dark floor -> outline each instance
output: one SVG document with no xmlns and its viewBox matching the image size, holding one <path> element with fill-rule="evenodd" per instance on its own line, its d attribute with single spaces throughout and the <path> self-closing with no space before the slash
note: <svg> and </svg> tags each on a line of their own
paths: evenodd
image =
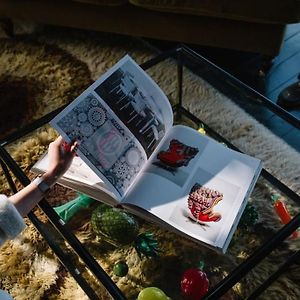
<svg viewBox="0 0 300 300">
<path fill-rule="evenodd" d="M 187 45 L 191 48 L 214 63 L 221 67 L 268 98 L 273 102 L 276 103 L 277 98 L 282 89 L 299 80 L 298 76 L 300 73 L 300 23 L 288 25 L 287 27 L 283 44 L 279 55 L 272 59 L 264 57 L 258 54 L 247 53 L 208 47 L 201 47 L 193 45 Z M 266 121 L 266 125 L 275 133 L 300 152 L 300 130 L 293 127 L 277 116 L 270 112 Z M 173 46 L 168 43 L 153 43 L 163 51 Z M 289 112 L 294 116 L 300 120 L 300 107 Z"/>
</svg>

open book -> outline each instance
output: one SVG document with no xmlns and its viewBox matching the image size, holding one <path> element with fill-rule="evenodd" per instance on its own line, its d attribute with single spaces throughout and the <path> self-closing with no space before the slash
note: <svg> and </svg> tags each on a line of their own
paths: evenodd
<svg viewBox="0 0 300 300">
<path fill-rule="evenodd" d="M 191 128 L 181 125 L 173 126 L 173 115 L 172 108 L 166 96 L 158 86 L 129 56 L 126 56 L 96 81 L 52 120 L 51 124 L 67 142 L 78 140 L 78 151 L 72 165 L 59 182 L 64 185 L 86 194 L 96 199 L 111 205 L 121 205 L 130 212 L 151 221 L 156 222 L 183 235 L 213 248 L 225 252 L 261 170 L 261 161 L 252 157 L 232 150 Z M 47 169 L 47 154 L 33 167 L 33 171 L 40 173 Z"/>
</svg>

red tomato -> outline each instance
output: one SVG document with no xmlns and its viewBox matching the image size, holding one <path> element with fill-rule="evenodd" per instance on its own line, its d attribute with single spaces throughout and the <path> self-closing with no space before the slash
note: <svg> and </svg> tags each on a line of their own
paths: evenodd
<svg viewBox="0 0 300 300">
<path fill-rule="evenodd" d="M 184 299 L 191 300 L 198 300 L 202 299 L 205 294 L 207 293 L 209 285 L 209 281 L 205 272 L 198 268 L 193 268 L 186 270 L 182 275 L 180 285 L 181 283 L 181 293 Z"/>
</svg>

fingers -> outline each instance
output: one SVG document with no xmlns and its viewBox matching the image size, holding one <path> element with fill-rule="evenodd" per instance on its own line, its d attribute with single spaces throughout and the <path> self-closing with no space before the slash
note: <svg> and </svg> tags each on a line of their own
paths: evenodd
<svg viewBox="0 0 300 300">
<path fill-rule="evenodd" d="M 70 152 L 72 145 L 73 144 L 68 144 L 67 142 L 63 141 L 62 144 L 61 144 L 64 151 L 65 152 Z"/>
<path fill-rule="evenodd" d="M 57 139 L 50 143 L 49 148 L 50 151 L 56 151 L 53 149 L 57 148 L 56 149 L 60 150 L 61 154 L 66 155 L 70 154 L 73 156 L 77 155 L 76 154 L 76 151 L 78 147 L 78 141 L 74 141 L 70 143 L 68 143 L 65 141 L 63 139 L 60 135 Z"/>
<path fill-rule="evenodd" d="M 76 141 L 74 141 L 70 143 L 65 142 L 60 136 L 56 141 L 60 144 L 62 148 L 64 153 L 73 153 L 71 154 L 75 155 L 75 151 L 77 150 L 78 142 Z"/>
<path fill-rule="evenodd" d="M 78 146 L 78 142 L 76 140 L 74 143 L 70 145 L 70 150 L 71 152 L 75 152 L 77 150 Z"/>
<path fill-rule="evenodd" d="M 63 140 L 62 136 L 58 136 L 54 142 L 54 143 L 59 144 L 60 144 L 64 141 Z"/>
</svg>

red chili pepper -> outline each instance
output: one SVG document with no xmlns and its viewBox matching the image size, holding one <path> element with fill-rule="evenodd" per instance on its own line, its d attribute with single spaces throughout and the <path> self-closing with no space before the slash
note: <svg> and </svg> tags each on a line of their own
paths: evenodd
<svg viewBox="0 0 300 300">
<path fill-rule="evenodd" d="M 283 200 L 280 199 L 279 195 L 275 195 L 272 197 L 273 201 L 273 205 L 277 214 L 281 220 L 282 223 L 285 224 L 289 223 L 292 218 Z M 292 235 L 293 238 L 297 238 L 298 236 L 298 232 L 296 231 L 294 231 Z"/>
</svg>

